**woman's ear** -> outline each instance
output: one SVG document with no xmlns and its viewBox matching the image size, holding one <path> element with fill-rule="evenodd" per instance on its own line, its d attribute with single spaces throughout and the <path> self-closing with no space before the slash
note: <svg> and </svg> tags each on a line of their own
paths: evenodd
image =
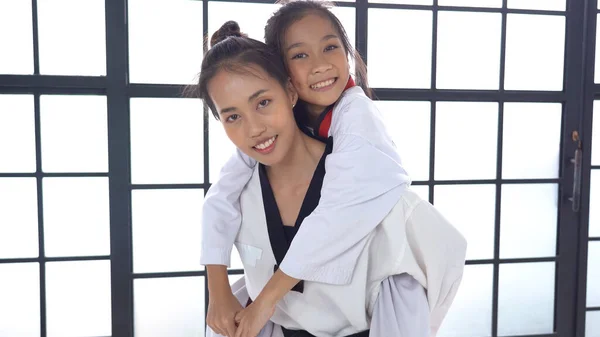
<svg viewBox="0 0 600 337">
<path fill-rule="evenodd" d="M 288 79 L 287 89 L 289 96 L 290 97 L 292 106 L 295 106 L 297 102 L 298 98 L 298 94 L 296 89 L 293 85 L 290 79 Z"/>
</svg>

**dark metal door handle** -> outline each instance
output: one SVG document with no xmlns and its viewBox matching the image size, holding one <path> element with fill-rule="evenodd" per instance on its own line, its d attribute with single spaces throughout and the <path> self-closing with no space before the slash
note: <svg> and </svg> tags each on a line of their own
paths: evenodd
<svg viewBox="0 0 600 337">
<path fill-rule="evenodd" d="M 577 149 L 575 150 L 574 157 L 570 160 L 573 164 L 573 180 L 572 197 L 569 198 L 572 204 L 572 210 L 575 212 L 579 212 L 580 206 L 581 185 L 582 163 L 582 155 L 581 142 L 577 131 L 573 131 L 572 136 L 573 141 L 577 143 Z"/>
</svg>

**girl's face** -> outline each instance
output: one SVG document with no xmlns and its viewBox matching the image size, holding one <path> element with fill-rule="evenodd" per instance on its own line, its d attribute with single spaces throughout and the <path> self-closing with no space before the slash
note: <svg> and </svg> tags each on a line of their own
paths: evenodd
<svg viewBox="0 0 600 337">
<path fill-rule="evenodd" d="M 289 27 L 284 37 L 283 52 L 292 82 L 298 93 L 300 99 L 306 102 L 312 114 L 319 114 L 328 106 L 336 102 L 343 92 L 349 78 L 349 66 L 347 56 L 342 43 L 341 37 L 331 22 L 323 16 L 316 14 L 309 14 Z"/>
<path fill-rule="evenodd" d="M 248 71 L 243 73 L 222 70 L 208 83 L 208 92 L 218 113 L 227 135 L 237 148 L 252 158 L 261 163 L 268 166 L 276 165 L 283 160 L 293 144 L 294 138 L 300 132 L 295 121 L 292 109 L 297 97 L 293 88 L 290 83 L 287 88 L 283 88 L 280 83 L 258 67 L 247 67 Z"/>
</svg>

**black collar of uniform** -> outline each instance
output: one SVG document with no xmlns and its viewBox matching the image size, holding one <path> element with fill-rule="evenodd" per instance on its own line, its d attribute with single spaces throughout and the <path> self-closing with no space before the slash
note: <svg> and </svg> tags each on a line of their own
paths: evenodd
<svg viewBox="0 0 600 337">
<path fill-rule="evenodd" d="M 273 267 L 275 272 L 284 259 L 291 242 L 288 242 L 279 210 L 267 175 L 266 168 L 263 164 L 259 164 L 259 176 L 261 187 L 264 208 L 268 232 L 272 250 L 277 264 Z M 296 231 L 299 230 L 303 220 L 314 211 L 320 200 L 321 190 L 325 173 L 325 160 L 328 154 L 332 153 L 333 143 L 333 138 L 329 137 L 323 154 L 316 168 L 304 199 L 302 205 L 295 223 Z M 303 281 L 301 281 L 291 290 L 303 292 Z"/>
</svg>

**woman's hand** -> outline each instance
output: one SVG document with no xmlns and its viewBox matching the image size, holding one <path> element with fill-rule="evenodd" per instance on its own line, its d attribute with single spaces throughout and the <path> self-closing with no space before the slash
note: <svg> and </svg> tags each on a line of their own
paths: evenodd
<svg viewBox="0 0 600 337">
<path fill-rule="evenodd" d="M 273 315 L 275 308 L 275 303 L 257 298 L 257 300 L 241 311 L 235 316 L 235 320 L 238 325 L 235 337 L 256 337 Z"/>
<path fill-rule="evenodd" d="M 206 265 L 209 290 L 209 303 L 206 321 L 207 325 L 215 332 L 221 335 L 229 337 L 234 337 L 236 332 L 235 319 L 236 314 L 242 310 L 242 306 L 232 292 L 227 273 L 227 268 L 223 265 Z"/>
<path fill-rule="evenodd" d="M 230 291 L 229 293 L 215 294 L 210 296 L 206 322 L 209 327 L 215 332 L 221 335 L 229 337 L 234 337 L 236 333 L 235 316 L 244 309 L 233 294 Z"/>
</svg>

